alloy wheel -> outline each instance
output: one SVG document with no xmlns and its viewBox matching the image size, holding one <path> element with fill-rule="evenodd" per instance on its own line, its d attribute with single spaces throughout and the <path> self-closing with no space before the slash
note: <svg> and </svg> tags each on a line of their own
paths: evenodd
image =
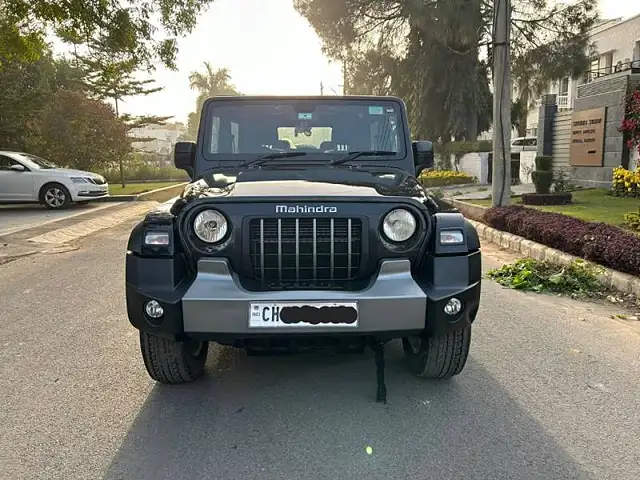
<svg viewBox="0 0 640 480">
<path fill-rule="evenodd" d="M 66 199 L 66 195 L 64 191 L 56 187 L 52 187 L 46 191 L 44 198 L 46 203 L 50 206 L 54 208 L 58 208 L 64 204 Z"/>
</svg>

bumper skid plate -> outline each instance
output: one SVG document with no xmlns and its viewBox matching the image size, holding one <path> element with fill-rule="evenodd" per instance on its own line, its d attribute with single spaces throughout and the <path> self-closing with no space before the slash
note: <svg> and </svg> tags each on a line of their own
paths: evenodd
<svg viewBox="0 0 640 480">
<path fill-rule="evenodd" d="M 257 331 L 276 330 L 280 333 L 298 333 L 305 328 L 318 332 L 380 332 L 390 330 L 390 320 L 394 331 L 425 329 L 427 302 L 426 294 L 415 282 L 411 274 L 409 260 L 389 260 L 382 262 L 379 273 L 365 290 L 356 292 L 334 291 L 285 291 L 251 292 L 242 288 L 225 259 L 208 259 L 199 261 L 197 277 L 182 299 L 184 332 L 208 333 L 249 334 Z M 404 313 L 398 316 L 399 310 Z"/>
</svg>

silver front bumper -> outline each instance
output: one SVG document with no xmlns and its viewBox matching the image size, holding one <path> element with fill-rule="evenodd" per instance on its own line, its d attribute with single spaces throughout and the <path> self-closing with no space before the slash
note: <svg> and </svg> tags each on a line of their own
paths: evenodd
<svg viewBox="0 0 640 480">
<path fill-rule="evenodd" d="M 226 259 L 204 259 L 199 261 L 197 277 L 182 299 L 184 332 L 235 334 L 277 334 L 322 333 L 360 333 L 390 331 L 417 330 L 425 328 L 427 301 L 426 295 L 412 278 L 409 260 L 384 260 L 377 274 L 366 289 L 358 292 L 307 290 L 251 292 L 242 288 L 236 275 L 232 273 Z M 248 326 L 251 302 L 356 302 L 358 307 L 358 327 L 333 326 L 258 328 Z"/>
</svg>

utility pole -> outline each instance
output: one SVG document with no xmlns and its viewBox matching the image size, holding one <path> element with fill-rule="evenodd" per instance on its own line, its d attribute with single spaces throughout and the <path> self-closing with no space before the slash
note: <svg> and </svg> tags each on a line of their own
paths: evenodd
<svg viewBox="0 0 640 480">
<path fill-rule="evenodd" d="M 324 88 L 322 80 L 320 83 L 320 95 L 324 95 Z"/>
<path fill-rule="evenodd" d="M 511 126 L 511 94 L 509 45 L 510 39 L 511 13 L 511 0 L 495 0 L 494 7 L 493 40 L 493 85 L 494 89 L 493 120 L 494 129 L 493 138 L 492 206 L 508 205 L 510 201 L 511 181 L 511 157 L 510 148 Z"/>
</svg>

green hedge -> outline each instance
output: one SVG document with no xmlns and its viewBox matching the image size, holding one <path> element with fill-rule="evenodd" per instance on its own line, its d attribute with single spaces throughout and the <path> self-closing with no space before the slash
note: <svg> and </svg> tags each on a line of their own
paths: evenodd
<svg viewBox="0 0 640 480">
<path fill-rule="evenodd" d="M 124 170 L 125 181 L 160 180 L 181 180 L 188 181 L 189 177 L 185 171 L 178 169 L 173 166 L 157 167 L 145 164 L 138 164 L 136 165 L 125 165 Z M 104 176 L 109 183 L 118 183 L 121 179 L 119 166 L 109 168 L 96 171 Z"/>
</svg>

